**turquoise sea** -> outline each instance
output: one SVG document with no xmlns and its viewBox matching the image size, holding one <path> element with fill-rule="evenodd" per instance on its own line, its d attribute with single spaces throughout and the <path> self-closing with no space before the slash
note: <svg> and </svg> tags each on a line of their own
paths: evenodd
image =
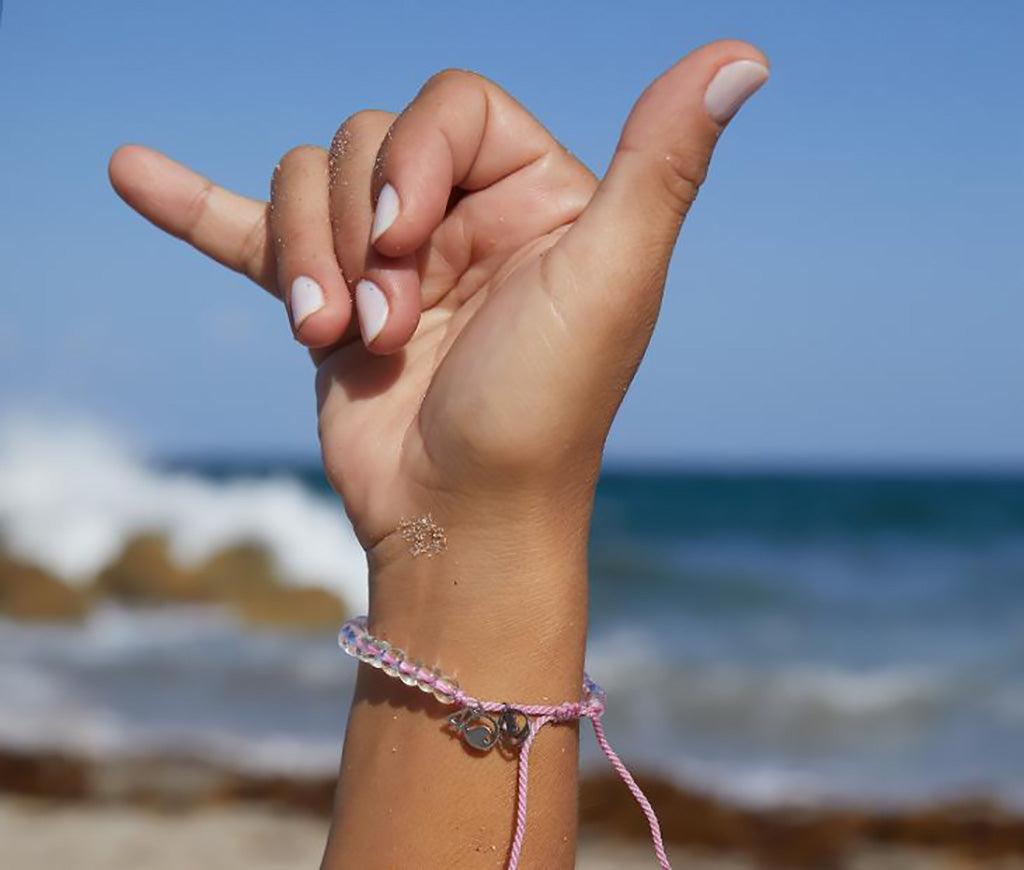
<svg viewBox="0 0 1024 870">
<path fill-rule="evenodd" d="M 979 793 L 1024 806 L 1024 476 L 933 473 L 738 472 L 610 469 L 600 482 L 591 547 L 592 590 L 589 671 L 609 691 L 608 732 L 629 762 L 754 803 L 818 800 L 896 802 Z M 221 612 L 178 608 L 143 611 L 104 608 L 81 628 L 43 628 L 0 622 L 0 742 L 14 745 L 71 746 L 94 753 L 189 751 L 238 765 L 300 773 L 331 771 L 336 763 L 354 671 L 329 635 L 302 636 L 247 630 Z M 302 583 L 331 572 L 344 580 L 343 594 L 357 597 L 363 575 L 358 549 L 316 466 L 299 463 L 149 462 L 108 451 L 93 468 L 121 493 L 99 502 L 84 489 L 17 511 L 0 495 L 0 524 L 10 544 L 31 551 L 33 523 L 47 525 L 52 559 L 69 576 L 86 571 L 88 534 L 102 542 L 147 526 L 166 531 L 184 558 L 234 538 L 261 538 Z M 583 736 L 586 764 L 601 763 L 589 736 Z"/>
</svg>

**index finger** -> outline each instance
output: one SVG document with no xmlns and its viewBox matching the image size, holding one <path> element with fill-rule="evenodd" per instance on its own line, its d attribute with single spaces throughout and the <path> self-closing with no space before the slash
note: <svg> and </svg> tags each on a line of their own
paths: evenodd
<svg viewBox="0 0 1024 870">
<path fill-rule="evenodd" d="M 269 242 L 268 204 L 230 192 L 183 165 L 154 150 L 139 145 L 125 145 L 116 150 L 109 161 L 109 175 L 113 187 L 125 202 L 149 221 L 170 234 L 185 241 L 214 260 L 246 276 L 269 292 L 278 295 L 272 246 Z"/>
<path fill-rule="evenodd" d="M 381 254 L 391 257 L 412 253 L 425 242 L 445 217 L 454 187 L 469 192 L 482 190 L 550 155 L 554 164 L 572 160 L 549 132 L 515 99 L 484 77 L 464 70 L 447 70 L 432 77 L 394 123 L 380 150 L 374 186 L 376 204 L 370 242 Z"/>
</svg>

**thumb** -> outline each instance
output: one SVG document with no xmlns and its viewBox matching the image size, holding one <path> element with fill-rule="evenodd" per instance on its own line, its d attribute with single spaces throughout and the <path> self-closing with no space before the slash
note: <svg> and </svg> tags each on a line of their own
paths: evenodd
<svg viewBox="0 0 1024 870">
<path fill-rule="evenodd" d="M 604 322 L 607 328 L 620 332 L 621 316 L 628 312 L 631 321 L 653 327 L 667 267 L 683 220 L 706 175 L 714 146 L 726 123 L 769 76 L 766 58 L 756 48 L 742 41 L 720 41 L 698 48 L 654 81 L 637 101 L 625 125 L 609 170 L 587 208 L 557 245 L 559 265 L 569 269 L 569 280 L 562 282 L 566 298 L 558 301 L 567 316 L 577 307 L 582 323 Z"/>
</svg>

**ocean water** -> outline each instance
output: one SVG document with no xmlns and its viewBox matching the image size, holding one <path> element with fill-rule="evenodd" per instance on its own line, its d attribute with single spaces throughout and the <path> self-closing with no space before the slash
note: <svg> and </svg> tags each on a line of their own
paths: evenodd
<svg viewBox="0 0 1024 870">
<path fill-rule="evenodd" d="M 629 762 L 756 804 L 797 801 L 899 802 L 982 794 L 1024 807 L 1024 478 L 935 474 L 733 473 L 668 470 L 636 472 L 610 469 L 600 481 L 591 550 L 592 598 L 588 669 L 610 694 L 606 723 L 612 741 Z M 80 627 L 38 627 L 0 621 L 0 744 L 71 748 L 99 756 L 127 752 L 191 752 L 243 767 L 305 774 L 331 771 L 336 765 L 354 669 L 329 635 L 300 636 L 245 629 L 223 612 L 192 608 L 133 611 L 106 606 Z M 295 463 L 147 462 L 107 435 L 78 430 L 51 435 L 19 430 L 0 438 L 0 535 L 6 547 L 75 582 L 84 582 L 135 532 L 159 528 L 184 563 L 238 540 L 261 540 L 295 582 L 328 584 L 358 608 L 364 604 L 362 553 L 316 467 Z M 601 765 L 591 737 L 583 736 L 585 764 Z"/>
</svg>

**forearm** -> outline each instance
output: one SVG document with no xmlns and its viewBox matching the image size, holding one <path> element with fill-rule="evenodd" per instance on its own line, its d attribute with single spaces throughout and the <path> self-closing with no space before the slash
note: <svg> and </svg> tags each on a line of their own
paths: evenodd
<svg viewBox="0 0 1024 870">
<path fill-rule="evenodd" d="M 370 631 L 404 650 L 411 657 L 457 678 L 462 689 L 481 699 L 527 704 L 554 704 L 580 698 L 586 630 L 586 532 L 589 508 L 523 518 L 509 505 L 509 517 L 479 515 L 445 527 L 450 544 L 444 553 L 413 558 L 400 535 L 391 535 L 370 554 L 371 592 Z M 516 757 L 496 749 L 483 754 L 471 751 L 445 727 L 452 707 L 362 664 L 348 726 L 325 867 L 492 867 L 504 865 L 515 821 Z M 531 752 L 528 831 L 521 866 L 572 867 L 575 849 L 578 729 L 574 723 L 545 727 Z"/>
</svg>

